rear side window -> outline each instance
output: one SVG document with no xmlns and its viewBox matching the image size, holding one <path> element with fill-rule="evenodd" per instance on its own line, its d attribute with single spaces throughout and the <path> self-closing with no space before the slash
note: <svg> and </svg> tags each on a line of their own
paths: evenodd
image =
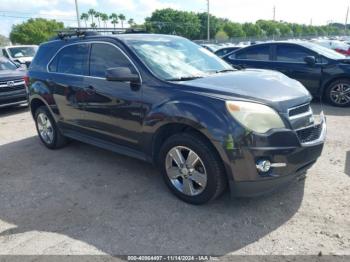
<svg viewBox="0 0 350 262">
<path fill-rule="evenodd" d="M 312 55 L 312 53 L 307 51 L 307 50 L 298 46 L 286 45 L 279 45 L 281 46 L 277 46 L 276 60 L 278 61 L 285 62 L 289 62 L 304 63 L 305 56 L 306 57 Z"/>
<path fill-rule="evenodd" d="M 97 43 L 92 45 L 91 49 L 90 62 L 90 75 L 97 77 L 105 77 L 106 71 L 109 68 L 124 67 L 128 67 L 131 71 L 135 71 L 131 63 L 121 51 L 114 46 L 107 44 Z"/>
<path fill-rule="evenodd" d="M 268 61 L 269 61 L 270 53 L 270 46 L 266 45 L 262 45 L 264 46 L 255 46 L 237 53 L 235 56 L 236 59 L 249 60 Z"/>
<path fill-rule="evenodd" d="M 75 45 L 71 45 L 64 48 L 58 53 L 49 66 L 49 72 L 55 72 L 68 74 L 81 75 L 88 75 L 88 67 L 89 45 L 87 44 L 77 44 Z"/>
</svg>

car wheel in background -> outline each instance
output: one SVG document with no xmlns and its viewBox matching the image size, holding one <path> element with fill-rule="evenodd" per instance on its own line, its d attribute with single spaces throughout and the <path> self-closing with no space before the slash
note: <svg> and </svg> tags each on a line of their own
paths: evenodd
<svg viewBox="0 0 350 262">
<path fill-rule="evenodd" d="M 345 107 L 350 106 L 350 80 L 345 79 L 341 79 L 331 83 L 326 90 L 325 94 L 326 96 L 327 101 L 331 104 L 335 106 L 341 107 Z"/>
<path fill-rule="evenodd" d="M 218 155 L 212 147 L 202 138 L 194 134 L 186 133 L 181 133 L 170 137 L 163 145 L 161 149 L 159 163 L 164 180 L 167 185 L 176 196 L 186 202 L 197 205 L 204 204 L 218 197 L 224 190 L 226 186 L 226 180 L 224 167 Z"/>
</svg>

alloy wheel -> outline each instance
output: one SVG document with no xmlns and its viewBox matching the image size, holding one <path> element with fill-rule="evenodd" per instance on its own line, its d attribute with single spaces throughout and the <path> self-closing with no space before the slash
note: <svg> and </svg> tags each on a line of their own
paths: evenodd
<svg viewBox="0 0 350 262">
<path fill-rule="evenodd" d="M 40 113 L 37 117 L 37 123 L 38 129 L 40 136 L 46 144 L 52 144 L 54 139 L 54 133 L 52 124 L 50 120 L 46 114 L 42 113 Z"/>
<path fill-rule="evenodd" d="M 195 196 L 201 194 L 205 190 L 207 183 L 207 174 L 206 169 L 202 160 L 194 151 L 189 148 L 181 146 L 176 146 L 169 151 L 166 156 L 166 173 L 172 184 L 178 191 L 186 195 L 191 196 Z"/>
<path fill-rule="evenodd" d="M 330 91 L 330 97 L 333 103 L 337 104 L 338 105 L 345 105 L 349 103 L 350 103 L 350 85 L 349 85 L 345 83 L 340 83 L 333 86 Z"/>
</svg>

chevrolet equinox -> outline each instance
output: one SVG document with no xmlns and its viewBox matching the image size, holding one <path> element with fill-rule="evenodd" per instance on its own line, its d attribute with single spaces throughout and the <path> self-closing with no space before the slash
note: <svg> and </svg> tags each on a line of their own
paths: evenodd
<svg viewBox="0 0 350 262">
<path fill-rule="evenodd" d="M 186 39 L 175 36 L 130 33 L 105 35 L 87 31 L 76 34 L 61 34 L 56 38 L 41 45 L 30 67 L 27 84 L 31 111 L 42 143 L 50 149 L 62 148 L 70 138 L 132 157 L 150 162 L 159 167 L 166 184 L 175 195 L 184 201 L 194 204 L 203 204 L 216 198 L 228 187 L 234 196 L 252 197 L 271 192 L 296 179 L 304 176 L 306 171 L 315 163 L 322 151 L 326 133 L 326 125 L 323 113 L 314 117 L 310 104 L 312 97 L 302 84 L 278 72 L 255 69 L 237 70 L 207 50 Z"/>
</svg>

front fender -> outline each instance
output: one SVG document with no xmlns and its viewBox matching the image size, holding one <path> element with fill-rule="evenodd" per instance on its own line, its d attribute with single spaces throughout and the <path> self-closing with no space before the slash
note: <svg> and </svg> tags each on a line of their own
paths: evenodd
<svg viewBox="0 0 350 262">
<path fill-rule="evenodd" d="M 207 104 L 190 101 L 184 101 L 172 101 L 161 105 L 148 112 L 144 119 L 143 128 L 143 141 L 141 141 L 142 146 L 150 157 L 153 153 L 153 145 L 160 131 L 164 127 L 171 124 L 181 124 L 192 128 L 204 135 L 212 144 L 219 154 L 224 163 L 227 172 L 229 172 L 229 163 L 230 161 L 225 150 L 225 147 L 230 130 L 229 119 L 226 113 L 225 105 L 224 101 L 211 103 L 205 102 Z"/>
</svg>

